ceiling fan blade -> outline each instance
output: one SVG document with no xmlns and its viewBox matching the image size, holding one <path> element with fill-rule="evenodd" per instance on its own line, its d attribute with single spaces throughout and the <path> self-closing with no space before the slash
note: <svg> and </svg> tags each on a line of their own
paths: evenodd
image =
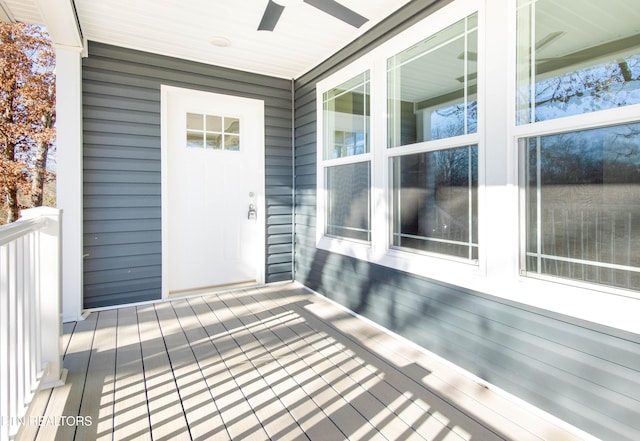
<svg viewBox="0 0 640 441">
<path fill-rule="evenodd" d="M 302 0 L 306 3 L 324 12 L 357 28 L 359 28 L 369 20 L 352 10 L 340 4 L 333 0 Z"/>
<path fill-rule="evenodd" d="M 262 30 L 273 31 L 285 7 L 275 3 L 271 0 L 269 0 L 269 3 L 268 3 L 258 28 L 258 30 Z"/>
</svg>

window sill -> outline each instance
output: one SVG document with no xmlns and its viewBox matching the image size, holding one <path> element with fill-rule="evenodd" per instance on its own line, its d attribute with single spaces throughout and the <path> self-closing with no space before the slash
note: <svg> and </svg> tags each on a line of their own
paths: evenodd
<svg viewBox="0 0 640 441">
<path fill-rule="evenodd" d="M 402 271 L 419 276 L 450 283 L 454 282 L 459 278 L 461 273 L 470 276 L 485 275 L 484 269 L 478 260 L 471 260 L 430 253 L 405 251 L 397 249 L 377 249 L 368 243 L 323 236 L 316 243 L 317 248 L 368 262 L 374 264 Z"/>
<path fill-rule="evenodd" d="M 473 292 L 484 294 L 560 314 L 584 320 L 628 332 L 640 334 L 640 323 L 637 319 L 637 312 L 640 305 L 640 299 L 632 292 L 618 289 L 614 294 L 605 288 L 587 284 L 578 285 L 568 280 L 547 277 L 543 278 L 519 275 L 515 266 L 506 268 L 502 266 L 487 269 L 487 265 L 482 258 L 480 261 L 463 261 L 450 258 L 418 254 L 396 250 L 376 250 L 369 244 L 327 237 L 322 237 L 317 243 L 317 248 L 440 282 Z"/>
</svg>

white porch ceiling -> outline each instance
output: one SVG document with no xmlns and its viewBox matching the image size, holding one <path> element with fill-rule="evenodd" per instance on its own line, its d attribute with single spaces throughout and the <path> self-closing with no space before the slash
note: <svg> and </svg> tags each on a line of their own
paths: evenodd
<svg viewBox="0 0 640 441">
<path fill-rule="evenodd" d="M 286 7 L 273 32 L 256 30 L 269 0 L 74 0 L 81 29 L 85 39 L 221 66 L 286 78 L 296 78 L 308 71 L 357 38 L 411 0 L 337 0 L 341 4 L 370 19 L 361 28 L 357 29 L 301 1 Z M 1 0 L 14 20 L 47 25 L 52 18 L 46 16 L 42 6 L 47 0 Z M 230 46 L 221 48 L 210 43 L 215 36 L 230 40 Z M 279 0 L 283 4 L 292 2 Z"/>
</svg>

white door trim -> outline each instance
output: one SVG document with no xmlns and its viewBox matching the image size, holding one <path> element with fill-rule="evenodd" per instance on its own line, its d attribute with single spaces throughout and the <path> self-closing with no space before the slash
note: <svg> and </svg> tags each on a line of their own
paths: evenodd
<svg viewBox="0 0 640 441">
<path fill-rule="evenodd" d="M 169 128 L 168 113 L 168 99 L 171 94 L 178 95 L 185 95 L 223 99 L 231 98 L 238 100 L 244 100 L 248 104 L 260 104 L 261 114 L 261 120 L 264 121 L 264 102 L 261 100 L 214 93 L 165 85 L 161 85 L 161 210 L 162 220 L 161 224 L 162 232 L 162 243 L 161 247 L 162 255 L 162 300 L 169 299 L 169 278 L 168 263 L 169 241 L 169 218 L 170 204 L 168 196 L 169 183 L 168 178 L 169 173 L 168 166 L 168 132 Z M 259 130 L 259 137 L 262 141 L 257 149 L 259 152 L 257 177 L 261 185 L 256 198 L 258 232 L 260 239 L 257 260 L 257 269 L 256 280 L 258 285 L 265 285 L 266 249 L 266 228 L 265 175 L 265 162 L 264 123 L 256 129 Z"/>
</svg>

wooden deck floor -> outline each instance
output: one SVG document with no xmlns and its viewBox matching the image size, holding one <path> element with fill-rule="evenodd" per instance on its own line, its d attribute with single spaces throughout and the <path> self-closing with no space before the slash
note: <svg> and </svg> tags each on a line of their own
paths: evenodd
<svg viewBox="0 0 640 441">
<path fill-rule="evenodd" d="M 64 343 L 65 351 L 64 364 L 68 371 L 67 385 L 36 395 L 29 414 L 43 417 L 38 424 L 25 424 L 18 438 L 22 440 L 343 440 L 578 440 L 576 436 L 478 384 L 443 363 L 294 284 L 281 285 L 92 313 L 85 321 L 65 325 Z M 76 415 L 92 423 L 82 425 Z"/>
</svg>

